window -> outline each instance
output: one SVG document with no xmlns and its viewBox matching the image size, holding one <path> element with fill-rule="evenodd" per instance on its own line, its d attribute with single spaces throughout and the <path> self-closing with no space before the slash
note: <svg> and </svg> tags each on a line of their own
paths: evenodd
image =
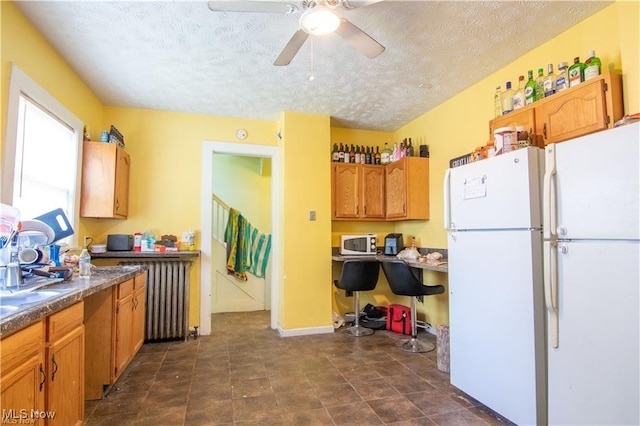
<svg viewBox="0 0 640 426">
<path fill-rule="evenodd" d="M 12 64 L 7 122 L 7 129 L 2 158 L 2 185 L 1 202 L 12 205 L 20 210 L 22 219 L 30 219 L 57 208 L 62 208 L 72 223 L 74 230 L 78 230 L 79 195 L 83 123 L 17 67 Z M 78 238 L 70 238 L 67 243 L 75 242 Z"/>
</svg>

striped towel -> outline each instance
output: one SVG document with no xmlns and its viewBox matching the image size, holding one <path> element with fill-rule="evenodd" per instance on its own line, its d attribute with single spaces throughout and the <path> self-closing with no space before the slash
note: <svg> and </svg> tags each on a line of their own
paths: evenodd
<svg viewBox="0 0 640 426">
<path fill-rule="evenodd" d="M 225 239 L 227 255 L 227 273 L 245 281 L 247 280 L 246 272 L 247 268 L 247 251 L 246 230 L 248 223 L 238 210 L 231 208 L 229 214 L 227 225 L 225 231 Z"/>
<path fill-rule="evenodd" d="M 257 277 L 264 278 L 266 269 L 267 268 L 271 245 L 271 235 L 262 233 L 256 228 L 255 228 L 249 224 L 245 229 L 246 234 L 246 239 L 248 246 L 247 250 L 248 266 L 248 271 Z"/>
</svg>

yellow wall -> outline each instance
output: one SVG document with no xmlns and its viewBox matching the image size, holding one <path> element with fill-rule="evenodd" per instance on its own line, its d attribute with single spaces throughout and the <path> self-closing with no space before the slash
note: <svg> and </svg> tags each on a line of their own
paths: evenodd
<svg viewBox="0 0 640 426">
<path fill-rule="evenodd" d="M 280 324 L 286 329 L 290 328 L 331 326 L 331 248 L 330 179 L 330 153 L 327 149 L 330 139 L 329 116 L 285 112 L 280 121 L 285 139 L 281 144 L 284 163 L 282 174 L 284 208 L 282 217 L 284 246 L 282 275 L 285 276 L 281 293 Z M 316 211 L 316 221 L 309 221 L 309 211 Z"/>
<path fill-rule="evenodd" d="M 230 206 L 241 212 L 248 221 L 262 233 L 271 233 L 271 160 L 254 157 L 223 154 L 213 154 L 213 178 L 212 187 L 213 193 Z"/>
</svg>

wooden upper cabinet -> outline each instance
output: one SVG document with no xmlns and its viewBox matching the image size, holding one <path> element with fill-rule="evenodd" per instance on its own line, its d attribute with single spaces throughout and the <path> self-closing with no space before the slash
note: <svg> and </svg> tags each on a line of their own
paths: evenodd
<svg viewBox="0 0 640 426">
<path fill-rule="evenodd" d="M 114 143 L 92 142 L 85 142 L 83 148 L 83 157 L 82 180 L 80 213 L 81 217 L 105 218 L 116 218 L 123 219 L 127 217 L 128 213 L 130 158 L 123 148 Z"/>
<path fill-rule="evenodd" d="M 493 138 L 493 131 L 499 127 L 522 125 L 531 133 L 535 145 L 542 148 L 547 144 L 560 142 L 613 127 L 614 123 L 623 117 L 623 102 L 621 80 L 620 74 L 610 72 L 606 72 L 599 76 L 505 115 L 494 119 L 489 122 L 490 138 Z"/>
<path fill-rule="evenodd" d="M 367 220 L 376 221 L 422 219 L 429 219 L 429 162 L 428 158 L 408 157 L 384 166 L 341 163 L 332 163 L 332 220 Z"/>
<path fill-rule="evenodd" d="M 332 176 L 332 215 L 334 219 L 357 219 L 359 216 L 359 200 L 360 196 L 359 183 L 359 176 L 360 168 L 357 164 L 334 164 Z"/>
<path fill-rule="evenodd" d="M 384 220 L 385 216 L 385 169 L 378 165 L 365 165 L 361 167 L 361 182 L 362 194 L 361 198 L 363 207 L 361 218 L 370 219 Z"/>
<path fill-rule="evenodd" d="M 613 127 L 614 123 L 622 117 L 623 112 L 620 74 L 607 73 L 585 82 L 547 99 L 536 108 L 536 123 L 537 133 L 542 136 L 545 145 L 559 142 Z"/>
<path fill-rule="evenodd" d="M 386 165 L 386 216 L 387 220 L 392 220 L 429 219 L 429 160 L 425 158 L 415 157 L 406 157 L 398 161 Z"/>
</svg>

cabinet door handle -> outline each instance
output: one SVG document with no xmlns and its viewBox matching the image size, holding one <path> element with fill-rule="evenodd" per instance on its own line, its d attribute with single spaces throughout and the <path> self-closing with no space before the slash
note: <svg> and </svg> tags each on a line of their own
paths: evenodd
<svg viewBox="0 0 640 426">
<path fill-rule="evenodd" d="M 56 374 L 58 370 L 58 366 L 55 359 L 55 355 L 52 355 L 52 362 L 53 366 L 52 379 L 51 379 L 53 383 Z"/>
<path fill-rule="evenodd" d="M 43 365 L 41 362 L 39 365 L 39 368 L 42 379 L 39 386 L 39 391 L 42 392 L 46 379 L 46 374 L 44 370 Z"/>
<path fill-rule="evenodd" d="M 547 125 L 548 124 L 544 123 L 543 128 L 543 134 L 545 141 L 547 138 Z"/>
</svg>

